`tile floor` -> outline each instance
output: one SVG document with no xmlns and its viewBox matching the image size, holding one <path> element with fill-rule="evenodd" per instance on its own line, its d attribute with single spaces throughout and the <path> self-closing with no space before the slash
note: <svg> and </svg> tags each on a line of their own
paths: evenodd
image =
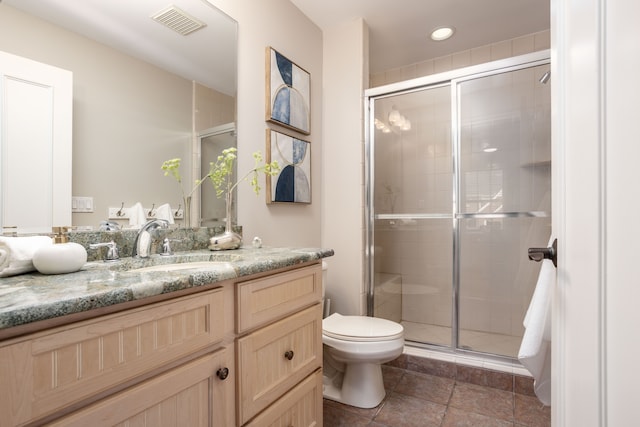
<svg viewBox="0 0 640 427">
<path fill-rule="evenodd" d="M 323 415 L 325 427 L 358 427 L 362 426 L 377 427 L 454 427 L 550 426 L 550 408 L 543 406 L 533 394 L 531 378 L 464 366 L 406 355 L 402 355 L 394 361 L 382 367 L 387 394 L 382 403 L 375 408 L 369 409 L 355 408 L 325 399 Z"/>
</svg>

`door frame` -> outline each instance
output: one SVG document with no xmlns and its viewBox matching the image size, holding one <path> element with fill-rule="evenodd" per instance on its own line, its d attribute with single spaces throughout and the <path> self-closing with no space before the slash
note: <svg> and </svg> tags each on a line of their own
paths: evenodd
<svg viewBox="0 0 640 427">
<path fill-rule="evenodd" d="M 640 96 L 640 82 L 636 77 L 640 64 L 640 50 L 636 42 L 640 34 L 635 21 L 640 14 L 640 3 L 634 0 L 585 0 L 577 2 L 551 0 L 552 100 L 552 136 L 554 195 L 553 206 L 553 229 L 558 241 L 558 279 L 553 301 L 552 356 L 552 426 L 628 426 L 637 420 L 637 383 L 639 376 L 633 368 L 640 356 L 640 342 L 634 329 L 640 322 L 640 310 L 636 307 L 640 294 L 637 256 L 640 252 L 640 224 L 636 219 L 640 204 L 636 188 L 640 146 L 637 142 L 637 101 Z"/>
</svg>

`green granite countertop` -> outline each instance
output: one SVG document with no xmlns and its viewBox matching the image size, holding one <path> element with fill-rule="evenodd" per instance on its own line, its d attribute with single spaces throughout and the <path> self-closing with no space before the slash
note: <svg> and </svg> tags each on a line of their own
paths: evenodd
<svg viewBox="0 0 640 427">
<path fill-rule="evenodd" d="M 98 261 L 88 262 L 79 272 L 59 275 L 43 275 L 36 272 L 0 279 L 0 329 L 4 329 L 59 317 L 178 291 L 287 267 L 332 256 L 334 250 L 315 248 L 243 248 L 237 250 L 214 252 L 207 250 L 197 250 L 176 253 L 170 256 L 153 255 L 146 259 L 124 258 L 114 263 Z M 211 266 L 203 267 L 199 263 L 193 268 L 164 271 L 137 270 L 159 265 L 205 261 L 212 262 Z"/>
</svg>

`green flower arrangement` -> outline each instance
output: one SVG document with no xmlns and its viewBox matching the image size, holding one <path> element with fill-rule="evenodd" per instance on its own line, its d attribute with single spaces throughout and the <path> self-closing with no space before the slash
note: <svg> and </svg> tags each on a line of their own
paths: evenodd
<svg viewBox="0 0 640 427">
<path fill-rule="evenodd" d="M 249 171 L 240 179 L 234 182 L 232 180 L 233 170 L 234 164 L 237 158 L 237 149 L 232 146 L 223 150 L 221 155 L 218 156 L 215 162 L 210 162 L 210 169 L 208 173 L 200 179 L 195 180 L 195 185 L 189 193 L 185 193 L 182 183 L 182 177 L 180 173 L 181 158 L 176 158 L 164 161 L 161 167 L 165 176 L 172 175 L 180 186 L 186 209 L 190 202 L 191 197 L 198 187 L 209 178 L 216 192 L 216 197 L 221 198 L 224 194 L 226 197 L 226 204 L 227 218 L 226 223 L 228 231 L 230 228 L 230 213 L 232 198 L 232 193 L 241 181 L 248 181 L 257 195 L 259 195 L 261 188 L 258 181 L 258 177 L 260 173 L 270 176 L 274 176 L 279 172 L 280 168 L 276 160 L 269 163 L 264 162 L 261 152 L 257 151 L 252 154 L 255 163 L 253 168 Z M 187 215 L 185 212 L 185 220 L 188 221 Z"/>
<path fill-rule="evenodd" d="M 261 172 L 269 176 L 274 176 L 279 172 L 280 168 L 277 162 L 263 163 L 263 158 L 261 152 L 257 151 L 252 154 L 255 163 L 253 168 L 239 180 L 232 184 L 231 178 L 233 171 L 233 166 L 236 159 L 237 148 L 232 147 L 223 150 L 221 155 L 218 156 L 216 162 L 211 162 L 209 174 L 203 178 L 210 177 L 216 192 L 217 197 L 220 198 L 225 192 L 229 194 L 237 187 L 239 183 L 248 179 L 256 195 L 259 195 L 261 188 L 258 182 L 258 176 Z"/>
</svg>

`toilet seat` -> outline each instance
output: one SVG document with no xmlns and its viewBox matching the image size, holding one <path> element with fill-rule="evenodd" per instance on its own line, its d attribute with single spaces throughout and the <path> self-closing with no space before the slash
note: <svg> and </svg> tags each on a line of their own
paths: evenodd
<svg viewBox="0 0 640 427">
<path fill-rule="evenodd" d="M 397 339 L 403 337 L 403 328 L 400 324 L 386 319 L 363 316 L 343 316 L 338 313 L 335 313 L 323 320 L 323 334 L 329 337 L 340 340 L 361 342 L 378 341 L 388 341 Z"/>
</svg>

